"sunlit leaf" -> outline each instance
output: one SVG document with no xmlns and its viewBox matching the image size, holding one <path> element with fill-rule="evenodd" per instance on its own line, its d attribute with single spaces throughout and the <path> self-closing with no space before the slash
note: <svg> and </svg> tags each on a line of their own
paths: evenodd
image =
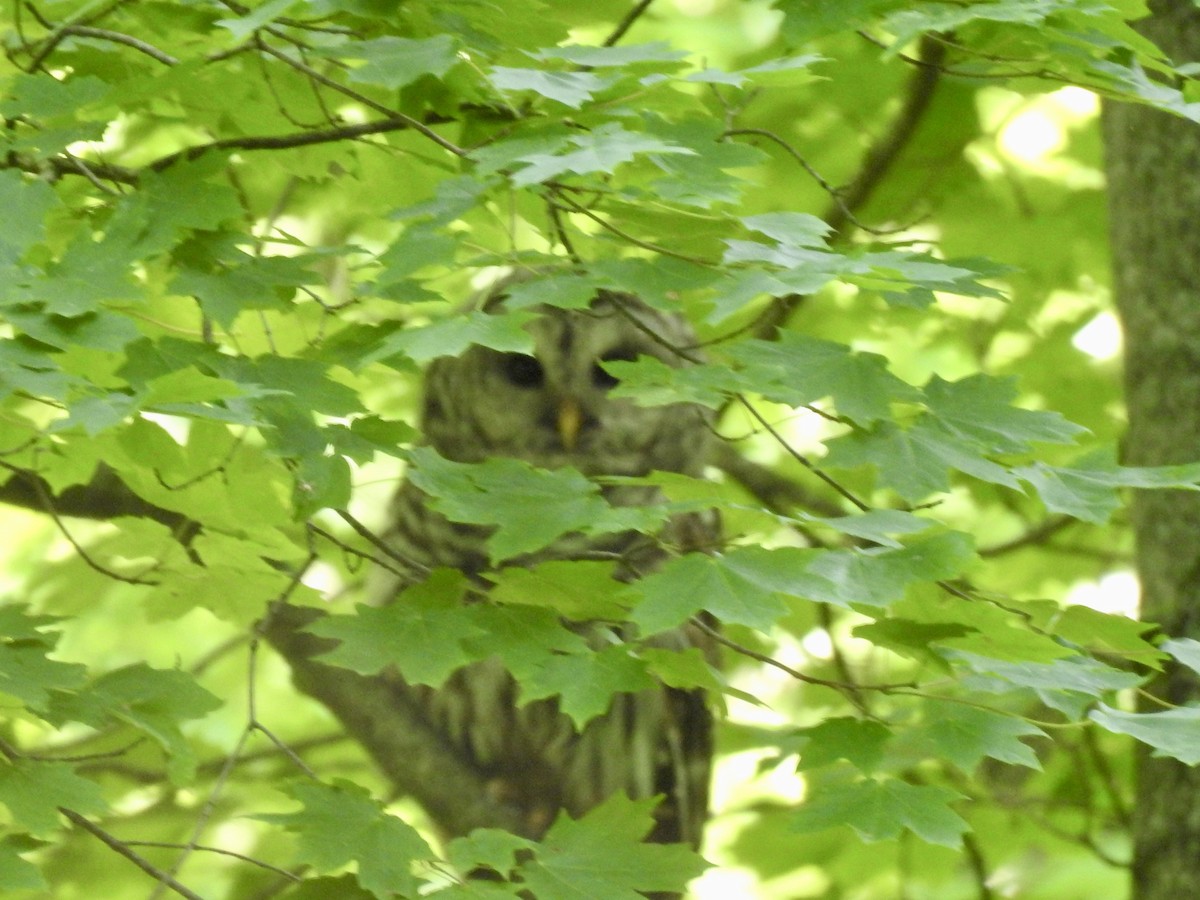
<svg viewBox="0 0 1200 900">
<path fill-rule="evenodd" d="M 497 527 L 487 540 L 493 560 L 500 561 L 539 549 L 565 533 L 576 531 L 597 534 L 646 525 L 662 517 L 649 510 L 610 507 L 601 497 L 597 486 L 573 469 L 543 470 L 513 459 L 495 458 L 480 464 L 466 464 L 445 460 L 428 448 L 417 448 L 410 452 L 414 466 L 408 477 L 432 497 L 433 506 L 453 521 Z"/>
<path fill-rule="evenodd" d="M 1145 713 L 1131 713 L 1116 709 L 1102 703 L 1089 713 L 1089 718 L 1104 728 L 1115 733 L 1129 735 L 1153 748 L 1158 756 L 1172 757 L 1190 766 L 1200 763 L 1200 708 L 1190 706 Z"/>
<path fill-rule="evenodd" d="M 332 785 L 298 781 L 287 788 L 288 793 L 304 807 L 292 813 L 256 816 L 262 820 L 278 824 L 298 834 L 301 860 L 323 872 L 331 871 L 353 861 L 357 863 L 357 879 L 360 885 L 378 897 L 393 893 L 412 894 L 419 884 L 413 872 L 414 864 L 428 861 L 432 855 L 429 846 L 416 830 L 402 820 L 384 812 L 383 805 L 370 797 L 366 790 L 348 781 L 338 780 Z"/>
<path fill-rule="evenodd" d="M 65 807 L 82 814 L 106 812 L 107 807 L 98 784 L 76 774 L 70 766 L 64 763 L 16 759 L 0 762 L 0 803 L 4 804 L 17 824 L 36 834 L 46 834 L 55 830 L 59 821 L 59 807 Z"/>
<path fill-rule="evenodd" d="M 557 695 L 561 710 L 580 727 L 609 708 L 615 693 L 630 693 L 655 687 L 655 681 L 648 675 L 646 662 L 630 651 L 629 645 L 613 644 L 593 653 L 551 656 L 522 682 L 522 700 L 534 700 Z"/>
<path fill-rule="evenodd" d="M 842 717 L 835 717 L 809 728 L 798 729 L 797 734 L 803 741 L 800 749 L 798 767 L 800 771 L 815 769 L 843 758 L 864 773 L 874 772 L 883 761 L 885 746 L 892 738 L 892 730 L 879 722 Z"/>
<path fill-rule="evenodd" d="M 473 621 L 472 610 L 461 603 L 466 584 L 459 573 L 440 570 L 429 580 L 408 589 L 393 603 L 381 608 L 360 606 L 353 616 L 329 616 L 316 621 L 309 629 L 313 634 L 338 639 L 338 645 L 321 658 L 325 661 L 365 674 L 374 674 L 393 665 L 408 682 L 438 686 L 454 671 L 474 658 L 463 647 L 464 642 L 483 632 Z"/>
<path fill-rule="evenodd" d="M 543 70 L 497 66 L 490 71 L 491 82 L 499 89 L 513 91 L 530 91 L 573 108 L 577 108 L 601 91 L 615 83 L 615 79 L 603 77 L 590 72 L 552 72 Z"/>
<path fill-rule="evenodd" d="M 600 172 L 611 173 L 620 165 L 632 161 L 640 155 L 669 154 L 690 154 L 694 152 L 688 148 L 675 145 L 641 132 L 627 130 L 616 123 L 609 123 L 588 134 L 571 137 L 566 143 L 576 149 L 550 155 L 543 153 L 527 153 L 517 159 L 526 165 L 514 174 L 512 181 L 515 187 L 525 186 L 566 174 L 580 175 Z"/>
<path fill-rule="evenodd" d="M 379 85 L 393 89 L 402 87 L 425 75 L 442 76 L 457 62 L 456 41 L 447 33 L 420 40 L 391 36 L 350 42 L 345 45 L 323 48 L 324 55 L 342 59 L 362 60 L 361 65 L 350 68 L 348 76 L 351 81 Z"/>
<path fill-rule="evenodd" d="M 618 792 L 577 821 L 561 815 L 551 827 L 532 861 L 521 867 L 522 879 L 537 896 L 584 899 L 600 896 L 614 900 L 639 900 L 646 891 L 677 891 L 705 868 L 705 863 L 695 852 L 682 845 L 658 845 L 639 842 L 651 829 L 654 799 L 631 801 Z"/>
<path fill-rule="evenodd" d="M 960 794 L 942 787 L 929 785 L 915 785 L 891 779 L 883 781 L 867 781 L 856 784 L 827 789 L 807 801 L 791 818 L 791 827 L 798 831 L 813 831 L 847 824 L 865 841 L 877 841 L 897 838 L 906 830 L 931 843 L 952 847 L 960 846 L 963 834 L 970 829 L 967 824 L 949 805 L 963 798 Z"/>
<path fill-rule="evenodd" d="M 965 773 L 971 773 L 986 758 L 1040 770 L 1041 765 L 1032 747 L 1019 739 L 1034 736 L 1047 737 L 1043 730 L 1022 718 L 968 705 L 943 702 L 928 704 L 926 720 L 918 727 L 916 736 L 937 755 L 950 761 Z"/>
<path fill-rule="evenodd" d="M 9 835 L 0 840 L 0 889 L 11 890 L 45 890 L 47 886 L 37 866 L 20 855 L 32 852 L 43 846 L 42 842 L 24 835 Z"/>
</svg>

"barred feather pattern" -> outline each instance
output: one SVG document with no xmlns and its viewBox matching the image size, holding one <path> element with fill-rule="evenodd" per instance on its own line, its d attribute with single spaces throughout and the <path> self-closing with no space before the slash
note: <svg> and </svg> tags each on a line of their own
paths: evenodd
<svg viewBox="0 0 1200 900">
<path fill-rule="evenodd" d="M 682 364 L 670 347 L 695 343 L 689 327 L 678 317 L 655 310 L 628 295 L 600 295 L 587 310 L 540 309 L 541 316 L 528 327 L 534 338 L 533 362 L 474 345 L 460 357 L 438 359 L 427 372 L 423 424 L 426 441 L 446 459 L 476 461 L 508 455 L 547 468 L 570 465 L 589 475 L 643 475 L 655 469 L 701 475 L 711 434 L 708 413 L 690 403 L 646 408 L 608 395 L 615 381 L 596 365 L 598 360 L 653 355 L 670 365 Z M 712 748 L 712 719 L 702 693 L 659 685 L 636 693 L 617 695 L 608 711 L 578 731 L 553 698 L 520 705 L 517 684 L 496 658 L 465 666 L 437 689 L 396 682 L 396 691 L 484 778 L 495 798 L 517 810 L 526 836 L 539 838 L 561 809 L 577 817 L 619 790 L 636 799 L 662 795 L 651 841 L 699 844 L 707 807 Z M 417 486 L 406 482 L 395 496 L 387 542 L 418 570 L 450 566 L 475 577 L 486 569 L 488 528 L 451 522 L 433 509 Z M 715 517 L 691 513 L 673 520 L 661 536 L 632 532 L 595 538 L 573 534 L 516 563 L 526 565 L 605 552 L 623 560 L 617 576 L 626 581 L 648 573 L 666 557 L 665 547 L 687 549 L 714 545 L 718 537 Z M 700 628 L 688 626 L 648 638 L 645 644 L 679 650 L 697 646 L 711 659 L 716 656 L 710 637 Z M 628 627 L 575 622 L 567 624 L 597 648 L 616 640 L 635 640 Z M 662 500 L 651 487 L 605 487 L 606 498 L 615 505 L 642 505 Z M 374 591 L 386 603 L 405 585 L 395 574 Z M 563 406 L 574 410 L 578 432 L 564 439 Z"/>
</svg>

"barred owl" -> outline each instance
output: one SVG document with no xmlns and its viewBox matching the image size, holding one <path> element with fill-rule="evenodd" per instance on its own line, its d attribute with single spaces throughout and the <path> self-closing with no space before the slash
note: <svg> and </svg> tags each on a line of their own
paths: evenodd
<svg viewBox="0 0 1200 900">
<path fill-rule="evenodd" d="M 527 326 L 535 345 L 532 355 L 505 353 L 475 345 L 457 357 L 440 357 L 426 372 L 423 418 L 424 440 L 444 458 L 472 463 L 498 456 L 513 457 L 546 469 L 569 465 L 588 475 L 645 475 L 654 469 L 700 475 L 711 433 L 706 411 L 689 404 L 644 407 L 610 395 L 617 381 L 600 363 L 649 355 L 675 366 L 683 363 L 673 349 L 695 344 L 690 327 L 679 317 L 653 309 L 630 295 L 601 292 L 585 310 L 538 307 L 538 317 Z M 440 689 L 405 685 L 404 697 L 461 761 L 480 774 L 493 796 L 517 810 L 521 832 L 539 838 L 561 809 L 577 817 L 619 790 L 636 799 L 662 795 L 651 841 L 698 843 L 706 812 L 711 749 L 711 720 L 701 692 L 659 687 L 615 697 L 608 711 L 578 732 L 553 699 L 518 705 L 516 683 L 493 658 L 461 669 Z M 393 524 L 384 538 L 400 555 L 422 567 L 452 567 L 476 576 L 485 569 L 487 528 L 451 522 L 429 507 L 426 496 L 410 482 L 402 485 L 394 500 Z M 714 542 L 714 523 L 706 516 L 686 515 L 672 521 L 664 535 L 652 537 L 632 532 L 593 538 L 569 534 L 520 564 L 606 553 L 620 559 L 618 578 L 631 579 L 652 570 L 668 546 L 685 549 Z M 703 630 L 690 627 L 651 638 L 651 644 L 679 649 L 698 645 L 711 659 L 712 649 Z M 606 486 L 606 498 L 615 505 L 643 505 L 660 499 L 653 489 L 637 486 Z M 568 625 L 598 647 L 605 641 L 634 639 L 618 625 L 575 622 Z M 499 291 L 488 300 L 490 307 L 504 302 Z"/>
</svg>

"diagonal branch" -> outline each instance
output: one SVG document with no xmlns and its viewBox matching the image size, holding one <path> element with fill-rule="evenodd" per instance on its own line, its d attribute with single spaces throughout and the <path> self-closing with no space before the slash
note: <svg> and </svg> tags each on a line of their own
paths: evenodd
<svg viewBox="0 0 1200 900">
<path fill-rule="evenodd" d="M 337 643 L 302 631 L 325 614 L 316 609 L 278 604 L 262 624 L 261 633 L 289 663 L 296 688 L 326 706 L 368 753 L 397 790 L 414 797 L 445 829 L 462 834 L 483 826 L 521 832 L 519 812 L 494 798 L 483 774 L 469 765 L 417 714 L 407 695 L 409 687 L 386 674 L 370 677 L 320 662 L 315 657 Z M 13 476 L 0 489 L 0 501 L 45 513 L 47 497 L 58 514 L 99 520 L 124 515 L 150 518 L 176 528 L 177 533 L 193 536 L 200 526 L 175 512 L 156 507 L 135 495 L 111 470 L 103 470 L 87 485 L 69 488 L 51 499 L 48 486 L 36 474 L 7 465 Z M 85 820 L 76 824 L 96 834 L 98 829 Z"/>
<path fill-rule="evenodd" d="M 205 900 L 203 898 L 132 850 L 128 844 L 116 838 L 75 811 L 60 807 L 59 811 L 75 825 L 95 837 L 115 852 L 128 860 L 156 881 L 188 900 Z"/>
<path fill-rule="evenodd" d="M 942 72 L 941 63 L 945 55 L 945 46 L 932 36 L 926 34 L 921 40 L 917 62 L 908 84 L 903 105 L 889 127 L 868 150 L 857 174 L 848 186 L 840 191 L 823 217 L 836 236 L 842 236 L 853 227 L 853 219 L 869 201 L 875 190 L 908 145 L 929 108 Z M 799 293 L 776 298 L 756 324 L 754 334 L 760 338 L 771 339 L 779 327 L 786 323 L 806 297 Z"/>
<path fill-rule="evenodd" d="M 602 46 L 610 47 L 618 43 L 632 26 L 645 12 L 654 0 L 639 0 L 629 11 L 602 43 Z"/>
<path fill-rule="evenodd" d="M 854 180 L 840 192 L 840 202 L 835 202 L 823 217 L 836 234 L 842 232 L 849 224 L 849 214 L 863 208 L 879 184 L 911 140 L 930 106 L 942 73 L 942 66 L 946 51 L 944 43 L 926 34 L 921 40 L 918 57 L 919 64 L 914 68 L 906 92 L 903 106 L 893 121 L 892 126 L 869 149 Z"/>
<path fill-rule="evenodd" d="M 414 798 L 448 833 L 465 834 L 476 828 L 499 828 L 518 834 L 523 831 L 519 811 L 495 798 L 484 775 L 464 760 L 416 711 L 407 694 L 411 688 L 386 674 L 367 676 L 319 662 L 315 657 L 337 645 L 335 641 L 310 634 L 302 630 L 322 616 L 321 611 L 279 604 L 261 627 L 264 635 L 291 666 L 295 685 L 304 693 L 325 705 L 377 763 L 382 772 L 398 790 Z"/>
</svg>

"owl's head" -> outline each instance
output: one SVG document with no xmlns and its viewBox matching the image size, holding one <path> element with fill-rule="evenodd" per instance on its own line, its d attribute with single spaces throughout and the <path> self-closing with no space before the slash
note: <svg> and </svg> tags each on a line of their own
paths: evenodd
<svg viewBox="0 0 1200 900">
<path fill-rule="evenodd" d="M 673 348 L 688 348 L 696 342 L 691 328 L 681 317 L 656 310 L 631 295 L 601 292 L 586 309 L 535 308 L 539 316 L 526 326 L 533 339 L 533 354 L 509 353 L 474 345 L 458 357 L 437 359 L 427 370 L 423 421 L 426 439 L 445 458 L 472 463 L 494 456 L 514 457 L 548 469 L 568 464 L 587 474 L 640 475 L 656 469 L 698 475 L 703 467 L 710 437 L 710 412 L 692 403 L 643 407 L 626 398 L 611 396 L 618 380 L 600 364 L 651 355 L 672 366 L 687 364 Z M 492 308 L 503 299 L 498 295 L 487 303 Z"/>
</svg>

